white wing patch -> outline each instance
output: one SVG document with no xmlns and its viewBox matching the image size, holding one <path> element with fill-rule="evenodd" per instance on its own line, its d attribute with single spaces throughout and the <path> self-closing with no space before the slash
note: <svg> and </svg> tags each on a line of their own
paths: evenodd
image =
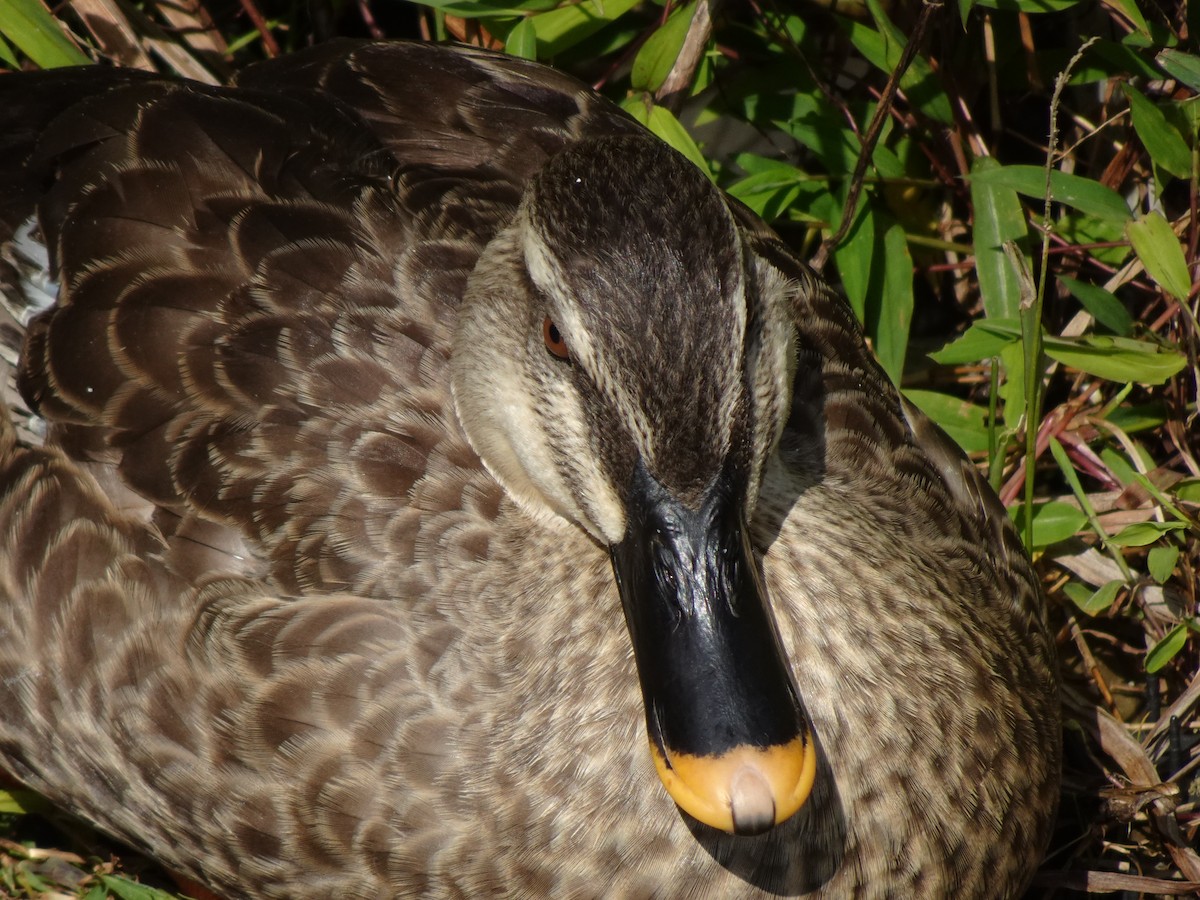
<svg viewBox="0 0 1200 900">
<path fill-rule="evenodd" d="M 43 443 L 46 431 L 46 422 L 27 407 L 16 388 L 15 380 L 17 363 L 28 325 L 35 316 L 55 305 L 60 287 L 51 276 L 48 252 L 40 237 L 36 219 L 31 217 L 18 228 L 10 241 L 0 246 L 0 401 L 10 417 L 22 443 L 35 446 Z"/>
</svg>

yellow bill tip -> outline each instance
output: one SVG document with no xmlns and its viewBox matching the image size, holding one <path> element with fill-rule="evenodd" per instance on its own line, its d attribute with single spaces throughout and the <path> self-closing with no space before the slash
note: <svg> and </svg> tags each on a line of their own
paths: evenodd
<svg viewBox="0 0 1200 900">
<path fill-rule="evenodd" d="M 671 797 L 685 812 L 707 825 L 730 833 L 757 834 L 785 821 L 797 812 L 807 799 L 815 779 L 816 765 L 815 750 L 805 734 L 785 744 L 764 748 L 743 745 L 718 755 L 664 754 L 652 740 L 651 750 L 659 776 Z"/>
</svg>

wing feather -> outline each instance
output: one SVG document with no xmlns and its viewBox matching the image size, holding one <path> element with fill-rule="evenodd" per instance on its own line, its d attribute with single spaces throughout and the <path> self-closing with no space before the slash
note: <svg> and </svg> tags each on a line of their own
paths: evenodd
<svg viewBox="0 0 1200 900">
<path fill-rule="evenodd" d="M 0 148 L 23 159 L 23 204 L 1 207 L 9 234 L 34 210 L 54 270 L 65 274 L 57 304 L 30 324 L 18 375 L 22 394 L 52 425 L 52 440 L 98 465 L 114 465 L 132 490 L 164 511 L 173 552 L 182 552 L 198 520 L 237 531 L 267 560 L 276 582 L 287 590 L 385 592 L 397 586 L 389 569 L 398 543 L 440 548 L 439 538 L 395 534 L 396 509 L 432 495 L 441 503 L 463 502 L 459 485 L 487 495 L 489 484 L 457 425 L 447 386 L 453 312 L 483 246 L 514 214 L 525 181 L 550 154 L 581 135 L 638 128 L 569 78 L 500 54 L 446 51 L 423 45 L 338 44 L 248 69 L 231 89 L 91 69 L 5 78 L 6 92 L 30 91 L 11 117 L 24 129 Z M 458 553 L 484 553 L 478 539 L 453 539 Z M 198 567 L 180 558 L 180 571 Z"/>
</svg>

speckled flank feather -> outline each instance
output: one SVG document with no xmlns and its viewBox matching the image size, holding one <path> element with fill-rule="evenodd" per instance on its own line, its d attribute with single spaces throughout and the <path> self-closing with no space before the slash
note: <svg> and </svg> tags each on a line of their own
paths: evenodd
<svg viewBox="0 0 1200 900">
<path fill-rule="evenodd" d="M 737 325 L 737 345 L 681 315 L 680 335 L 715 371 L 693 374 L 729 417 L 705 426 L 714 455 L 735 444 L 757 498 L 751 525 L 781 635 L 821 750 L 816 788 L 800 814 L 761 837 L 732 837 L 685 818 L 662 791 L 647 752 L 641 697 L 607 550 L 600 542 L 633 450 L 616 437 L 634 426 L 601 401 L 692 382 L 635 371 L 614 354 L 562 363 L 541 347 L 541 322 L 551 308 L 588 323 L 568 286 L 533 286 L 520 261 L 527 186 L 551 157 L 594 139 L 637 166 L 658 155 L 635 123 L 580 84 L 549 69 L 478 50 L 339 43 L 249 69 L 234 89 L 215 89 L 126 72 L 72 71 L 0 78 L 0 332 L 12 365 L 36 292 L 23 282 L 13 240 L 34 211 L 60 290 L 56 306 L 29 322 L 17 373 L 20 392 L 48 427 L 0 430 L 0 763 L 49 797 L 230 897 L 1016 897 L 1026 886 L 1047 841 L 1057 798 L 1060 729 L 1054 657 L 1034 576 L 999 502 L 943 434 L 900 398 L 870 357 L 850 312 L 746 210 L 711 193 L 706 202 L 728 212 L 740 289 L 712 308 Z M 483 399 L 534 426 L 512 441 L 470 415 Z M 671 446 L 671 402 L 642 403 L 653 446 Z M 576 337 L 612 348 L 618 339 L 594 324 Z"/>
</svg>

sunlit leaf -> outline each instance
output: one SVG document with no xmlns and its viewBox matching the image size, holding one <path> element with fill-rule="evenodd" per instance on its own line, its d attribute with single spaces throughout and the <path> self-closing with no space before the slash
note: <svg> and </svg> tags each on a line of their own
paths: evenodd
<svg viewBox="0 0 1200 900">
<path fill-rule="evenodd" d="M 1187 528 L 1183 522 L 1170 521 L 1168 522 L 1141 522 L 1128 525 L 1119 532 L 1109 537 L 1108 542 L 1119 547 L 1141 547 L 1153 543 L 1165 534 Z"/>
<path fill-rule="evenodd" d="M 0 30 L 0 63 L 3 63 L 7 68 L 15 69 L 19 68 L 20 64 L 18 59 L 9 43 L 2 38 L 2 30 Z"/>
<path fill-rule="evenodd" d="M 0 33 L 38 65 L 43 68 L 49 68 L 87 64 L 91 62 L 64 33 L 60 24 L 50 13 L 40 0 L 3 0 L 0 4 Z"/>
<path fill-rule="evenodd" d="M 504 47 L 505 51 L 514 56 L 531 60 L 537 60 L 537 40 L 532 18 L 523 18 L 508 34 Z"/>
<path fill-rule="evenodd" d="M 978 6 L 995 9 L 1030 14 L 1053 13 L 1069 9 L 1084 1 L 1082 0 L 975 0 Z"/>
<path fill-rule="evenodd" d="M 1116 10 L 1123 15 L 1137 30 L 1145 39 L 1149 40 L 1151 36 L 1148 24 L 1134 0 L 1103 0 L 1104 4 Z"/>
<path fill-rule="evenodd" d="M 470 19 L 508 18 L 524 16 L 533 12 L 547 12 L 560 6 L 560 0 L 506 0 L 415 0 L 421 4 L 447 14 Z"/>
<path fill-rule="evenodd" d="M 173 900 L 173 895 L 162 890 L 135 882 L 121 876 L 107 875 L 100 875 L 99 880 L 110 892 L 122 900 Z"/>
<path fill-rule="evenodd" d="M 585 0 L 577 4 L 567 5 L 536 16 L 532 18 L 542 57 L 551 58 L 588 37 L 625 14 L 638 4 L 638 0 Z"/>
<path fill-rule="evenodd" d="M 916 406 L 938 425 L 967 453 L 985 452 L 989 448 L 987 428 L 987 412 L 986 408 L 940 392 L 916 389 L 906 389 L 903 394 Z"/>
<path fill-rule="evenodd" d="M 1184 623 L 1180 623 L 1175 626 L 1147 652 L 1145 663 L 1146 671 L 1152 674 L 1160 670 L 1176 656 L 1182 649 L 1186 642 L 1188 634 L 1188 626 Z"/>
<path fill-rule="evenodd" d="M 1071 339 L 1045 337 L 1043 348 L 1046 356 L 1075 369 L 1109 380 L 1124 383 L 1161 384 L 1179 372 L 1187 364 L 1186 355 L 1179 351 L 1171 350 L 1149 342 L 1105 336 L 1088 336 Z"/>
<path fill-rule="evenodd" d="M 1053 170 L 1050 177 L 1050 187 L 1053 200 L 1073 207 L 1085 213 L 1107 220 L 1123 223 L 1131 217 L 1128 205 L 1116 191 L 1088 178 Z M 1044 200 L 1046 183 L 1045 171 L 1042 167 L 1029 165 L 1009 165 L 1005 166 L 988 167 L 977 173 L 973 173 L 972 178 L 980 180 L 987 184 L 1008 187 L 1028 197 L 1038 200 Z"/>
<path fill-rule="evenodd" d="M 1025 384 L 1025 349 L 1022 341 L 1016 340 L 1003 348 L 999 355 L 1005 376 L 1000 387 L 1000 398 L 1003 404 L 1003 412 L 1001 418 L 1015 427 L 1025 416 L 1027 398 Z"/>
<path fill-rule="evenodd" d="M 1126 485 L 1133 483 L 1136 471 L 1124 453 L 1112 447 L 1105 446 L 1100 449 L 1100 456 L 1102 460 L 1119 482 Z"/>
<path fill-rule="evenodd" d="M 872 203 L 861 203 L 852 226 L 842 241 L 834 250 L 834 259 L 843 288 L 850 303 L 860 322 L 866 322 L 867 297 L 873 283 L 878 285 L 882 268 L 876 240 L 875 217 Z"/>
<path fill-rule="evenodd" d="M 1134 128 L 1154 163 L 1178 178 L 1189 178 L 1191 171 L 1191 154 L 1186 142 L 1176 129 L 1169 123 L 1161 110 L 1135 88 L 1123 83 L 1122 87 L 1129 101 Z"/>
<path fill-rule="evenodd" d="M 1078 507 L 1058 501 L 1050 501 L 1034 505 L 1033 524 L 1033 549 L 1040 549 L 1074 536 L 1087 522 L 1087 515 Z M 1024 516 L 1024 506 L 1010 508 L 1010 514 L 1023 536 L 1025 531 Z"/>
<path fill-rule="evenodd" d="M 1200 503 L 1200 479 L 1186 479 L 1174 485 L 1173 492 L 1175 497 L 1182 501 L 1193 503 Z"/>
<path fill-rule="evenodd" d="M 1172 77 L 1180 81 L 1193 90 L 1200 91 L 1200 57 L 1174 49 L 1164 49 L 1155 58 L 1157 63 Z"/>
<path fill-rule="evenodd" d="M 1085 585 L 1074 582 L 1064 585 L 1064 591 L 1082 612 L 1091 616 L 1098 616 L 1110 608 L 1119 590 L 1125 584 L 1120 580 L 1112 580 L 1102 585 L 1099 589 L 1092 591 Z"/>
<path fill-rule="evenodd" d="M 20 814 L 46 812 L 51 808 L 48 802 L 39 795 L 28 789 L 14 788 L 16 789 L 0 789 L 0 814 Z"/>
<path fill-rule="evenodd" d="M 889 75 L 898 66 L 908 37 L 893 24 L 879 0 L 867 0 L 867 7 L 878 30 L 873 33 L 867 26 L 853 27 L 858 24 L 846 20 L 851 39 L 867 59 Z M 901 76 L 900 85 L 911 103 L 932 119 L 947 124 L 954 122 L 950 102 L 929 62 L 918 54 L 913 57 L 907 69 Z"/>
<path fill-rule="evenodd" d="M 883 288 L 877 316 L 874 321 L 877 357 L 894 384 L 901 384 L 914 303 L 913 286 L 913 265 L 903 227 L 894 221 L 883 234 L 882 247 L 884 266 Z"/>
<path fill-rule="evenodd" d="M 1088 252 L 1095 260 L 1115 269 L 1123 265 L 1133 252 L 1128 243 L 1125 227 L 1129 219 L 1119 221 L 1092 216 L 1067 207 L 1052 224 L 1055 233 L 1068 243 L 1078 245 L 1090 245 Z"/>
<path fill-rule="evenodd" d="M 1160 584 L 1165 583 L 1172 575 L 1181 553 L 1181 549 L 1176 544 L 1153 547 L 1148 553 L 1147 568 L 1153 579 Z"/>
<path fill-rule="evenodd" d="M 1168 416 L 1165 404 L 1159 401 L 1135 405 L 1122 405 L 1111 411 L 1105 419 L 1128 434 L 1133 434 L 1137 432 L 1159 427 L 1166 422 Z"/>
<path fill-rule="evenodd" d="M 742 202 L 768 222 L 775 220 L 796 203 L 801 196 L 823 191 L 820 186 L 809 180 L 806 174 L 792 166 L 781 164 L 773 169 L 754 172 L 727 187 L 729 194 Z M 811 206 L 813 200 L 799 205 L 802 209 Z"/>
<path fill-rule="evenodd" d="M 1016 319 L 999 319 L 977 320 L 961 336 L 937 351 L 929 354 L 932 360 L 943 365 L 956 365 L 976 362 L 998 356 L 1005 347 L 1020 340 L 1020 326 Z"/>
<path fill-rule="evenodd" d="M 786 117 L 772 117 L 771 123 L 793 137 L 814 153 L 829 172 L 850 172 L 856 163 L 861 146 L 855 133 L 846 127 L 841 113 L 833 107 L 817 88 L 813 86 L 812 90 L 801 90 L 791 97 Z"/>
<path fill-rule="evenodd" d="M 798 178 L 807 177 L 806 173 L 789 162 L 755 153 L 746 152 L 734 155 L 734 163 L 749 175 L 766 174 L 785 175 L 791 178 Z"/>
<path fill-rule="evenodd" d="M 1018 316 L 1021 297 L 1018 274 L 1003 248 L 1006 241 L 1023 242 L 1028 232 L 1023 211 L 1015 190 L 1008 186 L 988 183 L 985 179 L 973 176 L 970 187 L 971 197 L 975 217 L 974 242 L 976 269 L 985 310 L 989 318 L 1014 318 Z M 981 157 L 972 165 L 972 175 L 977 176 L 999 168 L 1000 164 L 990 157 Z"/>
<path fill-rule="evenodd" d="M 1191 286 L 1187 265 L 1179 239 L 1163 216 L 1155 211 L 1130 223 L 1126 227 L 1127 234 L 1139 258 L 1152 278 L 1169 293 L 1180 301 L 1186 300 Z"/>
<path fill-rule="evenodd" d="M 632 95 L 622 103 L 622 107 L 652 132 L 693 162 L 711 180 L 713 176 L 707 161 L 690 135 L 674 115 L 666 108 L 648 101 L 647 95 Z"/>
<path fill-rule="evenodd" d="M 661 86 L 677 60 L 696 10 L 696 4 L 692 3 L 677 9 L 668 17 L 667 21 L 648 38 L 639 51 L 632 66 L 631 81 L 634 89 L 653 93 Z"/>
</svg>

